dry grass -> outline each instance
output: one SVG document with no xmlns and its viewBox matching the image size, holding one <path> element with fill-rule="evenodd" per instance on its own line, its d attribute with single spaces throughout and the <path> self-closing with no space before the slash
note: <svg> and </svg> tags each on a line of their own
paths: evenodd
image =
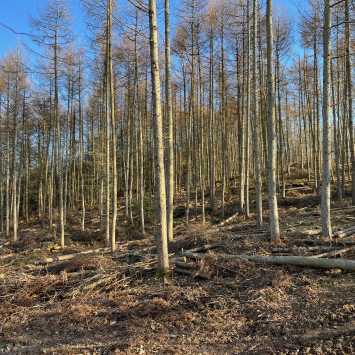
<svg viewBox="0 0 355 355">
<path fill-rule="evenodd" d="M 62 254 L 47 237 L 39 225 L 33 224 L 22 236 L 19 247 L 3 246 L 0 250 L 0 352 L 12 354 L 20 353 L 105 354 L 263 354 L 307 354 L 354 353 L 354 336 L 349 335 L 320 340 L 309 344 L 300 343 L 296 336 L 312 329 L 319 329 L 345 325 L 355 319 L 355 280 L 352 274 L 312 270 L 293 267 L 262 266 L 243 260 L 218 260 L 218 251 L 207 253 L 205 258 L 195 264 L 196 270 L 192 277 L 173 273 L 171 285 L 164 286 L 154 271 L 156 261 L 154 239 L 150 236 L 129 242 L 127 235 L 122 241 L 116 254 L 97 254 L 73 259 L 64 263 L 53 263 L 44 268 L 33 263 L 43 257 Z M 221 251 L 225 253 L 245 253 L 274 254 L 265 229 L 255 230 L 254 221 L 238 217 L 231 228 L 213 229 L 211 225 L 203 226 L 197 222 L 187 227 L 180 223 L 176 230 L 176 239 L 169 250 L 174 253 L 209 243 L 223 243 Z M 310 238 L 308 231 L 319 226 L 318 207 L 283 207 L 280 211 L 286 251 L 291 254 L 316 254 L 318 250 L 294 244 L 295 239 Z M 339 227 L 351 224 L 352 211 L 338 210 L 334 212 L 334 224 Z M 67 253 L 85 250 L 89 244 L 85 239 L 68 244 Z M 95 248 L 103 245 L 96 238 L 92 243 Z M 93 232 L 97 226 L 88 226 Z"/>
</svg>

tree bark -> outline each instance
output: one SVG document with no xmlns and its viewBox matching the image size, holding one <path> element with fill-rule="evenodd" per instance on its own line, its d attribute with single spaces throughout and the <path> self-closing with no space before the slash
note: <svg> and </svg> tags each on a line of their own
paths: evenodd
<svg viewBox="0 0 355 355">
<path fill-rule="evenodd" d="M 151 69 L 153 104 L 153 112 L 156 146 L 155 144 L 156 156 L 157 184 L 157 190 L 159 206 L 160 228 L 160 242 L 158 247 L 160 258 L 160 266 L 161 270 L 164 274 L 168 273 L 169 269 L 168 247 L 167 230 L 166 196 L 165 176 L 164 157 L 163 131 L 161 106 L 160 97 L 161 97 L 159 64 L 158 47 L 157 16 L 156 0 L 149 0 L 149 16 L 150 38 L 150 49 Z"/>
<path fill-rule="evenodd" d="M 167 191 L 167 230 L 169 242 L 173 240 L 173 221 L 174 199 L 174 151 L 173 122 L 172 105 L 171 82 L 171 60 L 170 37 L 170 0 L 165 0 L 165 78 L 166 110 L 166 115 L 168 122 L 168 152 Z"/>
<path fill-rule="evenodd" d="M 274 89 L 273 68 L 272 64 L 273 48 L 272 10 L 272 0 L 268 0 L 267 3 L 266 24 L 267 38 L 267 92 L 268 96 L 267 103 L 267 110 L 268 116 L 267 120 L 268 132 L 268 173 L 267 175 L 268 179 L 269 219 L 271 239 L 271 243 L 280 244 L 280 237 L 279 220 L 276 187 L 276 155 L 277 151 L 276 142 L 275 116 L 274 107 L 275 100 Z"/>
<path fill-rule="evenodd" d="M 330 73 L 329 69 L 330 59 L 330 41 L 331 19 L 330 0 L 324 0 L 324 15 L 323 38 L 323 145 L 323 161 L 322 182 L 321 205 L 321 211 L 322 233 L 324 238 L 330 239 L 332 235 L 331 219 L 330 212 L 330 196 L 331 198 L 330 183 L 331 178 L 330 173 L 330 141 L 329 118 L 329 81 Z"/>
</svg>

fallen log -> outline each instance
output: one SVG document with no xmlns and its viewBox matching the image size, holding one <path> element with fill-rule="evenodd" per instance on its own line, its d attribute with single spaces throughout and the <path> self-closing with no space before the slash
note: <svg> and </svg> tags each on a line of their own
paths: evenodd
<svg viewBox="0 0 355 355">
<path fill-rule="evenodd" d="M 12 243 L 10 241 L 6 240 L 2 240 L 1 242 L 0 240 L 0 245 L 1 247 L 10 245 Z"/>
<path fill-rule="evenodd" d="M 257 263 L 265 264 L 282 265 L 288 265 L 308 267 L 312 268 L 331 269 L 340 269 L 348 271 L 355 271 L 355 260 L 338 259 L 316 258 L 312 257 L 298 256 L 275 256 L 241 255 L 219 254 L 214 257 L 229 260 L 238 259 L 251 261 Z M 201 259 L 205 257 L 205 254 L 191 253 L 186 253 L 186 256 Z"/>
<path fill-rule="evenodd" d="M 15 255 L 17 254 L 13 253 L 8 253 L 10 254 L 6 254 L 0 255 L 0 260 L 5 260 L 14 256 Z"/>
<path fill-rule="evenodd" d="M 192 263 L 190 263 L 179 261 L 173 261 L 173 264 L 176 266 L 174 267 L 180 269 L 180 268 L 192 270 L 196 270 L 196 264 Z"/>
<path fill-rule="evenodd" d="M 285 191 L 286 192 L 300 190 L 307 190 L 312 191 L 313 189 L 309 186 L 299 186 L 297 187 L 286 188 Z"/>
<path fill-rule="evenodd" d="M 86 250 L 81 252 L 63 255 L 61 255 L 45 258 L 37 261 L 33 264 L 39 265 L 42 265 L 54 262 L 71 260 L 72 259 L 78 256 L 91 254 L 100 253 L 106 253 L 110 252 L 110 248 L 100 248 L 96 249 Z"/>
<path fill-rule="evenodd" d="M 230 223 L 236 219 L 240 214 L 239 210 L 238 212 L 237 212 L 230 217 L 226 219 L 218 224 L 217 225 L 218 229 L 220 227 L 222 227 Z"/>
<path fill-rule="evenodd" d="M 117 260 L 131 256 L 133 257 L 138 256 L 136 257 L 141 257 L 145 254 L 148 254 L 154 252 L 152 251 L 156 251 L 156 246 L 151 246 L 146 248 L 140 249 L 131 249 L 126 252 L 118 253 L 113 254 L 112 257 L 113 260 Z"/>
<path fill-rule="evenodd" d="M 200 278 L 205 279 L 207 280 L 211 278 L 211 276 L 202 272 L 201 272 L 198 270 L 182 268 L 183 267 L 177 267 L 173 270 L 176 272 L 181 274 L 188 275 L 194 278 Z"/>
<path fill-rule="evenodd" d="M 81 270 L 95 270 L 96 266 L 89 262 L 90 258 L 80 256 L 79 257 L 71 259 L 70 260 L 60 261 L 56 263 L 52 263 L 44 268 L 39 270 L 41 272 L 45 271 L 48 273 L 55 274 L 59 274 L 63 272 L 69 273 L 73 273 L 78 271 Z"/>
<path fill-rule="evenodd" d="M 304 334 L 296 336 L 297 340 L 303 343 L 308 342 L 315 340 L 322 339 L 327 339 L 336 337 L 341 336 L 346 336 L 355 334 L 355 321 L 340 327 L 333 329 L 324 329 L 324 328 L 317 330 L 312 330 L 308 331 Z"/>
<path fill-rule="evenodd" d="M 274 253 L 285 253 L 304 252 L 326 252 L 333 251 L 335 247 L 331 246 L 295 246 L 293 247 L 277 247 L 271 248 L 271 252 Z"/>
<path fill-rule="evenodd" d="M 186 269 L 185 268 L 181 268 L 177 267 L 174 270 L 175 272 L 186 275 L 193 276 L 194 274 L 194 272 Z"/>
<path fill-rule="evenodd" d="M 317 246 L 315 245 L 322 246 L 329 246 L 334 245 L 332 246 L 341 245 L 355 245 L 355 240 L 353 239 L 330 240 L 313 239 L 296 239 L 291 242 L 299 246 L 310 245 Z"/>
<path fill-rule="evenodd" d="M 311 257 L 315 258 L 332 257 L 340 256 L 350 251 L 355 250 L 355 247 L 351 246 L 350 247 L 342 248 L 343 249 L 332 250 L 328 252 L 326 252 L 319 254 L 311 256 Z"/>
<path fill-rule="evenodd" d="M 186 252 L 187 253 L 195 253 L 207 251 L 213 249 L 220 247 L 224 246 L 223 245 L 219 243 L 214 243 L 216 244 L 207 244 L 200 247 L 198 247 L 185 251 L 183 251 L 181 255 L 184 256 Z"/>
<path fill-rule="evenodd" d="M 338 238 L 342 238 L 354 235 L 355 233 L 355 226 L 353 226 L 336 232 L 333 235 L 333 237 Z"/>
<path fill-rule="evenodd" d="M 306 229 L 308 230 L 304 230 L 303 232 L 305 235 L 312 236 L 319 235 L 321 234 L 321 230 L 319 229 Z"/>
<path fill-rule="evenodd" d="M 343 229 L 342 231 L 346 231 L 344 232 L 349 231 L 355 230 L 355 225 L 351 226 L 348 227 Z"/>
<path fill-rule="evenodd" d="M 355 212 L 355 207 L 353 206 L 348 206 L 344 207 L 332 208 L 332 212 L 343 211 L 351 212 L 353 209 Z"/>
</svg>

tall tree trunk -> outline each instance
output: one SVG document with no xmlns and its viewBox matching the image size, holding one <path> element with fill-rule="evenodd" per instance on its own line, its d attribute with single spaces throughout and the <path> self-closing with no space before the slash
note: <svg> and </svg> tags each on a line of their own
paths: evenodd
<svg viewBox="0 0 355 355">
<path fill-rule="evenodd" d="M 253 138 L 255 170 L 256 188 L 256 210 L 257 226 L 259 227 L 263 225 L 262 204 L 262 190 L 261 167 L 261 152 L 259 140 L 259 112 L 258 107 L 259 103 L 257 89 L 257 61 L 256 63 L 257 55 L 257 10 L 257 0 L 253 0 L 253 18 L 252 55 L 252 85 L 253 101 L 252 105 L 253 125 Z M 248 33 L 247 56 L 247 77 L 247 112 L 250 113 L 250 90 L 249 69 L 250 37 Z M 248 30 L 250 28 L 249 4 L 248 6 Z"/>
<path fill-rule="evenodd" d="M 111 235 L 111 250 L 114 251 L 116 250 L 116 234 L 117 212 L 118 203 L 117 198 L 117 157 L 116 150 L 117 152 L 116 141 L 116 130 L 115 107 L 114 72 L 113 74 L 112 55 L 112 0 L 108 0 L 107 7 L 107 52 L 106 63 L 107 67 L 106 72 L 107 76 L 106 79 L 106 98 L 107 102 L 106 107 L 107 110 L 106 115 L 109 115 L 109 119 L 107 121 L 111 125 L 112 145 L 112 183 L 113 187 L 112 191 L 113 195 L 112 228 Z M 109 134 L 108 137 L 109 140 Z"/>
<path fill-rule="evenodd" d="M 272 0 L 267 0 L 266 24 L 267 38 L 267 96 L 268 94 L 267 103 L 267 110 L 268 118 L 267 116 L 268 138 L 268 172 L 267 176 L 268 180 L 269 219 L 271 239 L 272 243 L 276 244 L 280 243 L 280 237 L 279 220 L 276 187 L 276 154 L 277 150 L 276 141 L 275 116 L 274 105 L 275 101 L 273 71 L 272 59 L 273 55 L 273 39 L 272 16 Z"/>
<path fill-rule="evenodd" d="M 168 162 L 167 181 L 168 185 L 167 192 L 167 218 L 168 222 L 167 226 L 168 238 L 171 242 L 173 239 L 173 221 L 174 199 L 174 152 L 173 121 L 172 104 L 171 81 L 171 65 L 170 32 L 170 0 L 165 0 L 165 83 L 166 105 L 166 115 L 168 122 Z"/>
<path fill-rule="evenodd" d="M 150 49 L 151 69 L 153 104 L 153 108 L 155 136 L 156 146 L 155 144 L 156 156 L 157 182 L 157 191 L 159 204 L 160 230 L 160 241 L 159 245 L 160 263 L 161 270 L 164 274 L 168 273 L 169 269 L 168 247 L 167 228 L 166 197 L 165 175 L 164 158 L 163 129 L 161 104 L 160 100 L 161 96 L 158 48 L 157 15 L 156 0 L 149 0 L 149 16 L 150 38 Z"/>
<path fill-rule="evenodd" d="M 344 18 L 345 22 L 345 44 L 346 58 L 345 56 L 346 64 L 346 81 L 347 87 L 348 109 L 348 123 L 350 146 L 351 169 L 352 171 L 352 204 L 355 205 L 355 152 L 354 139 L 353 116 L 352 89 L 352 67 L 350 49 L 350 25 L 349 4 L 349 0 L 345 0 L 344 6 L 345 8 L 345 14 Z"/>
<path fill-rule="evenodd" d="M 330 210 L 330 199 L 331 195 L 330 186 L 330 141 L 329 118 L 329 99 L 330 55 L 330 42 L 331 20 L 331 15 L 330 0 L 324 0 L 324 15 L 323 38 L 323 163 L 322 182 L 321 205 L 321 210 L 322 232 L 324 238 L 331 238 L 332 232 Z"/>
<path fill-rule="evenodd" d="M 64 248 L 65 244 L 65 236 L 64 207 L 64 199 L 63 192 L 64 194 L 63 183 L 63 163 L 61 147 L 61 127 L 59 113 L 59 104 L 58 71 L 58 44 L 57 33 L 55 33 L 54 48 L 54 112 L 54 117 L 56 124 L 56 145 L 57 153 L 55 157 L 56 159 L 58 180 L 59 202 L 59 211 L 60 233 L 60 237 L 61 247 Z"/>
<path fill-rule="evenodd" d="M 110 246 L 110 207 L 111 203 L 110 194 L 110 143 L 111 132 L 110 99 L 110 71 L 109 54 L 111 43 L 111 29 L 110 24 L 111 20 L 111 0 L 107 0 L 106 15 L 106 45 L 105 68 L 105 91 L 104 89 L 105 97 L 106 133 L 106 138 L 105 136 L 106 144 L 106 235 L 106 246 Z M 112 148 L 115 149 L 115 147 Z"/>
<path fill-rule="evenodd" d="M 81 58 L 79 58 L 79 69 L 78 67 L 79 74 L 78 83 L 79 115 L 80 130 L 79 134 L 80 144 L 80 158 L 79 156 L 80 161 L 79 166 L 80 164 L 80 184 L 81 204 L 81 230 L 84 231 L 85 229 L 85 197 L 84 186 L 85 186 L 83 170 L 84 148 L 84 120 L 82 110 L 82 102 L 81 98 L 82 86 L 82 65 Z"/>
</svg>

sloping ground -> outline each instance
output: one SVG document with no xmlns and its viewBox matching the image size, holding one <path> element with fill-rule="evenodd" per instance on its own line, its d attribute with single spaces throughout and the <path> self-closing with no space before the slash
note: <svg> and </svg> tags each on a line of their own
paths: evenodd
<svg viewBox="0 0 355 355">
<path fill-rule="evenodd" d="M 57 262 L 42 266 L 35 262 L 43 257 L 64 254 L 55 249 L 39 226 L 33 225 L 23 233 L 22 242 L 14 248 L 4 244 L 0 251 L 0 352 L 11 354 L 21 353 L 38 354 L 44 353 L 69 354 L 242 354 L 350 354 L 355 352 L 355 275 L 337 270 L 317 270 L 295 267 L 259 265 L 244 260 L 224 261 L 218 257 L 221 253 L 270 255 L 274 254 L 311 255 L 320 253 L 318 249 L 300 241 L 317 240 L 318 213 L 317 207 L 283 208 L 280 212 L 285 245 L 277 249 L 269 245 L 266 229 L 256 230 L 252 220 L 246 221 L 241 217 L 236 217 L 232 224 L 219 229 L 195 223 L 188 227 L 180 224 L 176 229 L 176 240 L 170 250 L 174 253 L 210 243 L 222 244 L 219 248 L 207 253 L 202 261 L 194 263 L 196 270 L 185 276 L 174 271 L 170 285 L 164 286 L 154 271 L 155 258 L 154 239 L 150 237 L 130 242 L 121 242 L 115 255 L 103 252 L 74 258 L 65 263 Z M 342 228 L 354 224 L 354 210 L 342 208 L 334 211 L 334 224 Z M 89 245 L 76 240 L 66 250 L 67 254 L 100 246 L 96 241 Z M 344 257 L 355 260 L 355 253 L 350 251 Z"/>
</svg>

